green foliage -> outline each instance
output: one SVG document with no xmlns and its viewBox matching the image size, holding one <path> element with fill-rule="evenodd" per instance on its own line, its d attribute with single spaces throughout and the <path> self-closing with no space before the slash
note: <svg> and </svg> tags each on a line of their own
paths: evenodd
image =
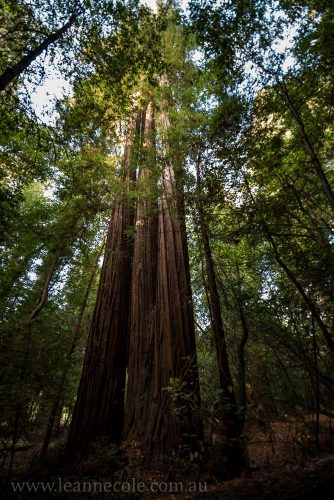
<svg viewBox="0 0 334 500">
<path fill-rule="evenodd" d="M 74 27 L 51 52 L 51 60 L 73 85 L 73 94 L 56 103 L 54 125 L 44 125 L 34 116 L 28 100 L 22 98 L 23 77 L 1 95 L 0 154 L 0 229 L 1 237 L 0 326 L 1 382 L 0 391 L 1 437 L 10 444 L 16 412 L 20 408 L 19 438 L 29 440 L 40 427 L 45 427 L 54 401 L 95 262 L 114 203 L 123 193 L 122 161 L 124 132 L 135 113 L 152 101 L 160 112 L 170 103 L 168 132 L 157 127 L 157 145 L 146 146 L 141 137 L 134 139 L 131 168 L 136 171 L 140 160 L 151 173 L 131 187 L 128 203 L 132 208 L 139 198 L 155 203 L 160 194 L 157 186 L 161 164 L 172 161 L 177 177 L 178 201 L 185 207 L 197 332 L 197 351 L 202 397 L 202 413 L 209 422 L 220 389 L 198 213 L 199 204 L 203 207 L 215 269 L 231 370 L 241 413 L 245 389 L 249 418 L 297 413 L 296 405 L 304 411 L 314 410 L 319 396 L 321 410 L 333 409 L 333 354 L 313 313 L 317 312 L 332 338 L 333 298 L 334 294 L 333 217 L 308 151 L 304 147 L 298 122 L 278 91 L 277 82 L 282 82 L 302 121 L 304 131 L 317 154 L 330 186 L 334 189 L 333 166 L 333 2 L 296 0 L 292 2 L 233 1 L 200 3 L 194 0 L 190 4 L 190 19 L 185 21 L 178 10 L 163 4 L 156 15 L 136 2 L 82 2 Z M 1 2 L 3 22 L 1 29 L 0 72 L 67 20 L 76 3 L 58 1 L 52 2 Z M 94 278 L 80 323 L 78 340 L 72 353 L 61 402 L 62 423 L 73 409 L 98 278 Z M 183 381 L 172 377 L 167 389 L 180 416 L 189 403 Z M 114 449 L 97 445 L 85 466 L 90 473 L 107 449 L 106 474 L 119 463 Z M 28 319 L 41 301 L 44 286 L 51 264 L 55 262 L 45 303 L 33 322 Z M 23 78 L 43 78 L 43 61 L 29 68 Z M 289 28 L 296 34 L 281 52 L 275 50 Z M 168 151 L 164 151 L 159 142 L 163 133 L 168 135 Z M 196 190 L 195 170 L 198 163 L 202 185 Z M 245 367 L 245 381 L 241 376 L 243 360 Z M 305 292 L 306 301 L 295 283 Z"/>
</svg>

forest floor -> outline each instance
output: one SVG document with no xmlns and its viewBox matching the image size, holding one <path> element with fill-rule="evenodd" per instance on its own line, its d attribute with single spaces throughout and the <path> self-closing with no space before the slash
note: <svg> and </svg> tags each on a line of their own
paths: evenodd
<svg viewBox="0 0 334 500">
<path fill-rule="evenodd" d="M 217 479 L 214 472 L 215 460 L 219 447 L 219 434 L 211 433 L 212 445 L 208 447 L 207 458 L 199 469 L 186 464 L 175 464 L 168 473 L 162 473 L 157 470 L 148 470 L 139 465 L 137 448 L 128 443 L 125 447 L 121 459 L 114 449 L 97 448 L 81 468 L 70 474 L 64 472 L 59 464 L 59 459 L 65 438 L 64 433 L 52 442 L 48 460 L 43 466 L 36 464 L 37 447 L 17 452 L 10 482 L 6 484 L 4 472 L 0 486 L 0 499 L 54 499 L 116 498 L 121 499 L 136 498 L 141 499 L 152 498 L 166 500 L 200 498 L 208 499 L 213 498 L 228 500 L 291 500 L 304 499 L 321 500 L 334 498 L 334 430 L 330 419 L 322 416 L 320 422 L 319 447 L 315 446 L 313 417 L 309 416 L 302 418 L 283 418 L 270 423 L 260 422 L 247 426 L 247 449 L 249 460 L 249 468 L 236 478 Z M 116 484 L 118 491 L 113 491 Z M 119 472 L 114 474 L 115 467 Z"/>
</svg>

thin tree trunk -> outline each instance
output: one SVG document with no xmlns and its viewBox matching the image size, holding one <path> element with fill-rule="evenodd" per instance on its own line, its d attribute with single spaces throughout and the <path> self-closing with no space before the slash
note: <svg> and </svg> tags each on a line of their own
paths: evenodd
<svg viewBox="0 0 334 500">
<path fill-rule="evenodd" d="M 276 244 L 267 226 L 266 231 L 268 239 L 272 246 L 274 253 L 275 258 L 277 262 L 282 268 L 286 273 L 290 280 L 295 286 L 304 300 L 322 332 L 324 336 L 328 346 L 330 350 L 334 352 L 334 341 L 331 335 L 321 317 L 316 307 L 305 291 L 295 275 L 291 270 L 286 264 L 281 257 Z"/>
<path fill-rule="evenodd" d="M 36 319 L 36 318 L 44 307 L 47 300 L 49 291 L 50 283 L 52 279 L 56 266 L 58 260 L 58 256 L 55 256 L 52 260 L 51 264 L 44 283 L 40 300 L 36 307 L 31 313 L 28 320 L 29 323 Z"/>
<path fill-rule="evenodd" d="M 291 99 L 284 81 L 280 79 L 278 75 L 267 69 L 257 60 L 257 63 L 264 73 L 269 74 L 274 77 L 276 84 L 279 93 L 294 119 L 297 126 L 298 132 L 306 152 L 310 158 L 321 184 L 322 190 L 332 211 L 334 212 L 334 194 L 323 169 L 320 160 L 306 131 L 302 117 L 297 108 Z"/>
<path fill-rule="evenodd" d="M 238 368 L 238 374 L 239 396 L 239 416 L 240 422 L 241 432 L 243 432 L 246 414 L 247 404 L 246 381 L 245 354 L 245 347 L 247 343 L 249 335 L 249 331 L 248 324 L 242 305 L 239 304 L 238 308 L 243 332 L 241 339 L 237 348 Z"/>
<path fill-rule="evenodd" d="M 55 418 L 52 432 L 53 432 L 55 436 L 59 435 L 60 429 L 62 424 L 63 414 L 63 410 L 65 401 L 64 394 L 63 394 L 60 400 Z"/>
<path fill-rule="evenodd" d="M 96 301 L 90 328 L 84 363 L 67 443 L 66 456 L 69 464 L 75 457 L 80 458 L 87 450 L 91 442 L 104 436 L 114 443 L 119 443 L 122 435 L 124 415 L 124 401 L 129 325 L 133 240 L 132 235 L 128 233 L 133 227 L 133 212 L 128 195 L 136 174 L 131 165 L 131 152 L 135 121 L 132 122 L 126 139 L 124 161 L 124 192 L 116 204 L 110 221 L 103 264 Z"/>
<path fill-rule="evenodd" d="M 249 336 L 249 330 L 248 323 L 241 298 L 241 281 L 239 265 L 240 264 L 236 263 L 236 268 L 238 279 L 238 292 L 233 287 L 233 292 L 237 306 L 242 328 L 242 335 L 238 345 L 237 346 L 238 374 L 238 395 L 239 401 L 237 401 L 239 408 L 239 415 L 241 430 L 243 433 L 245 419 L 246 415 L 247 405 L 246 380 L 245 355 L 245 349 Z"/>
<path fill-rule="evenodd" d="M 248 183 L 247 179 L 245 179 L 247 189 L 249 194 L 256 209 L 260 216 L 263 227 L 268 240 L 272 247 L 274 254 L 275 260 L 285 272 L 290 280 L 294 285 L 300 294 L 313 316 L 323 334 L 328 346 L 333 353 L 334 351 L 334 341 L 327 327 L 321 318 L 320 314 L 317 309 L 315 305 L 309 297 L 295 275 L 291 270 L 287 264 L 282 259 L 275 241 L 271 233 L 268 225 L 258 209 L 255 200 Z"/>
<path fill-rule="evenodd" d="M 316 420 L 315 439 L 315 443 L 318 448 L 319 446 L 319 441 L 320 419 L 320 383 L 319 379 L 318 358 L 318 350 L 316 336 L 315 324 L 313 314 L 312 317 L 312 333 L 313 347 L 313 351 L 315 370 L 315 385 L 316 407 Z"/>
<path fill-rule="evenodd" d="M 276 82 L 278 90 L 280 94 L 295 120 L 299 134 L 306 152 L 310 157 L 315 170 L 321 184 L 322 190 L 333 212 L 334 212 L 334 194 L 323 169 L 319 158 L 305 129 L 305 126 L 302 118 L 298 110 L 292 101 L 286 88 L 285 84 L 280 81 L 278 77 L 276 77 Z"/>
<path fill-rule="evenodd" d="M 315 217 L 311 215 L 309 211 L 304 205 L 301 199 L 298 191 L 293 184 L 285 184 L 285 188 L 292 190 L 295 198 L 301 211 L 310 222 L 309 226 L 297 215 L 296 210 L 293 214 L 294 219 L 296 219 L 299 224 L 306 229 L 308 233 L 310 238 L 318 244 L 322 251 L 324 251 L 330 260 L 332 265 L 334 265 L 334 256 L 332 246 L 323 232 L 318 226 L 319 222 Z"/>
<path fill-rule="evenodd" d="M 10 460 L 8 472 L 8 478 L 11 475 L 15 452 L 15 447 L 19 437 L 19 432 L 20 422 L 23 406 L 23 391 L 29 357 L 32 338 L 32 324 L 43 308 L 47 300 L 50 285 L 56 266 L 58 260 L 58 256 L 54 256 L 49 268 L 44 282 L 40 299 L 35 309 L 30 314 L 26 326 L 28 330 L 27 344 L 20 373 L 20 387 L 18 395 L 19 399 L 15 414 L 13 426 L 12 445 L 10 455 Z"/>
<path fill-rule="evenodd" d="M 65 383 L 68 371 L 70 367 L 71 359 L 76 347 L 78 341 L 80 337 L 82 320 L 86 307 L 88 299 L 98 267 L 98 262 L 101 256 L 102 251 L 104 247 L 104 243 L 97 255 L 84 295 L 77 320 L 73 329 L 72 341 L 66 357 L 64 368 L 60 379 L 56 396 L 52 405 L 44 438 L 42 447 L 40 453 L 40 458 L 43 459 L 47 452 L 56 418 L 58 413 L 60 402 L 63 396 Z"/>
<path fill-rule="evenodd" d="M 51 45 L 60 39 L 66 31 L 68 31 L 74 23 L 78 15 L 74 14 L 70 17 L 69 21 L 56 31 L 48 36 L 46 38 L 42 43 L 33 49 L 29 51 L 27 55 L 14 65 L 6 68 L 4 72 L 0 76 L 0 91 L 4 91 L 9 84 L 11 83 L 25 71 L 36 58 L 40 55 Z"/>
<path fill-rule="evenodd" d="M 209 237 L 201 200 L 200 159 L 199 157 L 196 165 L 197 173 L 197 209 L 199 220 L 199 225 L 205 258 L 209 298 L 212 314 L 212 326 L 214 334 L 221 389 L 222 390 L 221 401 L 224 413 L 224 422 L 226 430 L 226 443 L 227 467 L 232 473 L 238 473 L 244 464 L 244 454 L 241 435 L 241 424 L 238 413 L 238 409 L 233 388 L 233 384 L 230 370 L 226 344 L 226 336 L 223 324 L 221 307 L 216 278 Z"/>
</svg>

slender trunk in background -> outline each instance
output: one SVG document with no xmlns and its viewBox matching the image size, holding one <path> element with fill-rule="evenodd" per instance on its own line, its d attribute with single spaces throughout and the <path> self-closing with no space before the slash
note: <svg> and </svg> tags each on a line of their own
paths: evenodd
<svg viewBox="0 0 334 500">
<path fill-rule="evenodd" d="M 238 374 L 239 396 L 239 416 L 241 429 L 243 433 L 243 430 L 245 421 L 247 405 L 246 379 L 245 356 L 245 347 L 249 336 L 249 332 L 247 320 L 244 313 L 242 306 L 239 305 L 239 313 L 242 326 L 243 333 L 237 349 L 238 365 Z"/>
<path fill-rule="evenodd" d="M 278 91 L 294 119 L 297 126 L 298 132 L 306 152 L 310 158 L 321 185 L 322 190 L 333 213 L 334 211 L 334 193 L 324 171 L 319 158 L 313 146 L 310 138 L 306 131 L 304 123 L 301 115 L 297 108 L 294 104 L 290 97 L 286 85 L 276 77 L 276 83 Z"/>
<path fill-rule="evenodd" d="M 257 204 L 252 193 L 249 185 L 247 179 L 245 179 L 247 190 L 252 200 L 253 204 L 259 215 L 265 233 L 268 241 L 271 245 L 274 255 L 276 261 L 285 272 L 290 281 L 297 289 L 313 316 L 323 334 L 329 349 L 334 353 L 334 340 L 326 325 L 322 319 L 317 307 L 308 295 L 294 273 L 282 258 L 274 238 L 268 225 L 257 206 Z"/>
<path fill-rule="evenodd" d="M 69 464 L 75 457 L 80 458 L 87 450 L 91 442 L 104 436 L 114 443 L 119 443 L 122 435 L 124 415 L 124 402 L 129 324 L 133 239 L 130 233 L 133 226 L 133 209 L 129 200 L 129 192 L 134 181 L 135 172 L 131 164 L 131 154 L 133 137 L 136 132 L 135 121 L 133 121 L 126 139 L 123 168 L 124 176 L 124 190 L 114 209 L 109 226 L 105 252 L 95 306 L 90 327 L 84 362 L 75 406 L 66 448 L 66 458 Z"/>
<path fill-rule="evenodd" d="M 238 371 L 239 415 L 240 423 L 242 432 L 243 432 L 246 414 L 247 406 L 246 378 L 245 355 L 245 349 L 249 336 L 249 331 L 247 318 L 244 309 L 242 300 L 241 279 L 239 265 L 237 262 L 236 268 L 238 279 L 238 289 L 235 295 L 241 323 L 242 327 L 242 335 L 237 347 Z"/>
<path fill-rule="evenodd" d="M 24 405 L 23 396 L 23 390 L 24 388 L 30 353 L 32 338 L 32 326 L 33 322 L 41 312 L 45 305 L 48 297 L 50 284 L 57 266 L 59 258 L 56 254 L 52 259 L 50 264 L 47 268 L 47 273 L 45 277 L 39 301 L 37 305 L 30 314 L 27 322 L 25 326 L 27 329 L 27 342 L 23 362 L 21 368 L 19 381 L 20 383 L 20 387 L 18 393 L 18 403 L 14 418 L 11 450 L 10 455 L 10 460 L 8 472 L 8 478 L 11 474 L 15 452 L 15 447 L 19 438 L 20 428 L 20 422 Z"/>
<path fill-rule="evenodd" d="M 201 199 L 200 159 L 197 160 L 197 208 L 199 219 L 199 225 L 205 258 L 210 307 L 212 316 L 212 326 L 214 334 L 221 390 L 221 402 L 226 441 L 223 453 L 226 457 L 226 467 L 230 473 L 238 473 L 245 464 L 244 455 L 244 451 L 242 443 L 242 428 L 238 413 L 238 409 L 235 397 L 229 363 L 226 345 L 226 335 L 222 319 L 222 313 L 218 291 L 216 277 L 210 243 L 209 236 Z"/>
<path fill-rule="evenodd" d="M 55 418 L 53 427 L 52 432 L 53 432 L 56 437 L 59 433 L 63 424 L 63 410 L 65 403 L 65 397 L 64 392 L 60 400 Z"/>
<path fill-rule="evenodd" d="M 320 421 L 320 382 L 319 378 L 318 357 L 318 349 L 316 335 L 315 322 L 312 314 L 312 329 L 313 351 L 315 371 L 315 385 L 316 407 L 316 417 L 315 440 L 315 445 L 319 448 L 319 443 Z"/>
<path fill-rule="evenodd" d="M 45 455 L 48 449 L 55 421 L 59 412 L 60 406 L 60 402 L 64 394 L 64 388 L 67 375 L 70 365 L 72 356 L 74 352 L 81 333 L 81 326 L 88 299 L 98 267 L 98 262 L 101 256 L 104 245 L 103 245 L 98 253 L 87 285 L 81 305 L 78 317 L 73 330 L 71 345 L 67 354 L 62 374 L 60 379 L 56 396 L 52 405 L 44 438 L 42 447 L 40 453 L 41 460 Z"/>
<path fill-rule="evenodd" d="M 305 291 L 303 287 L 298 280 L 296 276 L 290 268 L 284 261 L 281 256 L 275 241 L 271 234 L 267 225 L 266 224 L 265 228 L 268 240 L 270 242 L 273 249 L 276 262 L 280 265 L 287 275 L 289 279 L 294 285 L 300 294 L 313 316 L 323 334 L 327 344 L 330 350 L 334 353 L 334 340 L 330 332 L 327 327 L 323 321 L 319 312 L 316 306 L 308 295 Z"/>
<path fill-rule="evenodd" d="M 7 67 L 4 72 L 0 76 L 0 91 L 4 91 L 9 84 L 11 83 L 25 71 L 36 58 L 40 55 L 51 45 L 59 40 L 71 27 L 74 23 L 78 15 L 74 14 L 70 17 L 69 21 L 56 31 L 47 36 L 45 40 L 39 45 L 33 49 L 30 50 L 26 56 L 22 58 L 19 62 L 10 67 Z"/>
</svg>

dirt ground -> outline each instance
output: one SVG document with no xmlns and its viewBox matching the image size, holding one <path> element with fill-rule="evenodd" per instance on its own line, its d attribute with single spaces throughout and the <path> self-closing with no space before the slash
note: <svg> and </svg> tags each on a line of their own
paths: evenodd
<svg viewBox="0 0 334 500">
<path fill-rule="evenodd" d="M 238 478 L 220 480 L 215 477 L 210 463 L 215 459 L 215 443 L 219 442 L 219 435 L 212 434 L 213 444 L 208 447 L 208 459 L 203 461 L 196 474 L 175 469 L 171 475 L 152 470 L 145 470 L 138 462 L 138 450 L 131 446 L 124 450 L 124 468 L 117 477 L 113 476 L 111 482 L 119 481 L 127 482 L 131 478 L 149 485 L 155 485 L 178 481 L 182 484 L 181 490 L 170 492 L 166 486 L 160 491 L 130 492 L 61 493 L 57 492 L 49 493 L 14 493 L 3 475 L 0 499 L 16 499 L 53 498 L 57 499 L 114 498 L 120 499 L 141 498 L 169 499 L 212 498 L 228 500 L 293 500 L 302 499 L 319 500 L 334 499 L 334 427 L 330 418 L 321 415 L 320 421 L 319 446 L 315 446 L 315 418 L 312 414 L 298 418 L 287 417 L 268 422 L 250 422 L 246 429 L 246 438 L 249 466 Z M 11 480 L 42 480 L 47 481 L 60 475 L 61 471 L 54 469 L 52 459 L 48 468 L 29 468 L 29 464 L 37 454 L 38 447 L 16 453 L 13 472 Z M 108 458 L 103 450 L 102 455 L 90 464 L 91 470 L 79 471 L 76 476 L 66 477 L 73 481 L 90 481 L 96 477 L 103 478 L 103 482 L 108 479 Z M 53 442 L 50 450 L 53 455 L 65 439 L 65 434 Z M 102 476 L 93 474 L 92 470 L 103 466 Z M 192 488 L 196 482 L 197 488 Z M 111 462 L 115 458 L 111 455 Z"/>
</svg>

